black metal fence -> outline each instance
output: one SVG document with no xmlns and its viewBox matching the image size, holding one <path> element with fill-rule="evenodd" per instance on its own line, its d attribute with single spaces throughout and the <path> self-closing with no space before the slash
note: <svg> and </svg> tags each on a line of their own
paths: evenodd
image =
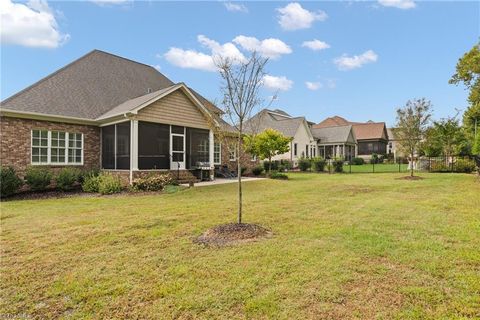
<svg viewBox="0 0 480 320">
<path fill-rule="evenodd" d="M 363 164 L 357 165 L 345 162 L 342 168 L 344 173 L 379 173 L 410 172 L 412 165 L 415 172 L 447 172 L 470 173 L 476 170 L 476 163 L 474 157 L 464 156 L 442 156 L 440 157 L 419 157 L 414 159 L 413 162 L 406 158 L 398 158 L 394 160 L 379 162 L 367 162 Z M 328 161 L 326 168 L 327 171 L 331 173 L 338 171 L 338 165 L 336 168 L 333 161 Z"/>
</svg>

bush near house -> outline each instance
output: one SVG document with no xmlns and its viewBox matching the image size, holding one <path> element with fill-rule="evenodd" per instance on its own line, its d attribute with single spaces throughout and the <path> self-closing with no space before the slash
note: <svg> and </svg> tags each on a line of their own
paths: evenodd
<svg viewBox="0 0 480 320">
<path fill-rule="evenodd" d="M 267 172 L 269 171 L 269 167 L 272 171 L 277 171 L 278 169 L 279 162 L 277 161 L 272 161 L 264 160 L 263 163 L 264 170 Z"/>
<path fill-rule="evenodd" d="M 288 176 L 286 174 L 279 172 L 273 171 L 275 172 L 272 172 L 269 176 L 269 178 L 273 179 L 284 180 L 288 180 Z"/>
<path fill-rule="evenodd" d="M 344 160 L 342 159 L 336 159 L 332 161 L 333 169 L 334 167 L 334 172 L 340 173 L 343 172 Z"/>
<path fill-rule="evenodd" d="M 264 170 L 265 169 L 261 166 L 257 166 L 253 168 L 252 167 L 252 171 L 253 175 L 257 176 L 261 175 Z"/>
<path fill-rule="evenodd" d="M 110 174 L 101 174 L 99 177 L 98 188 L 98 192 L 105 195 L 106 194 L 112 194 L 121 192 L 123 188 L 122 189 L 122 184 L 119 178 Z"/>
<path fill-rule="evenodd" d="M 15 171 L 13 167 L 0 167 L 0 188 L 1 186 L 0 194 L 0 198 L 6 197 L 16 193 L 21 186 L 22 186 L 23 182 L 18 176 Z"/>
<path fill-rule="evenodd" d="M 322 157 L 317 157 L 312 160 L 313 163 L 313 167 L 316 172 L 322 172 L 325 170 L 326 162 Z"/>
<path fill-rule="evenodd" d="M 99 188 L 100 176 L 96 175 L 90 175 L 88 176 L 84 176 L 82 184 L 82 189 L 84 192 L 93 193 L 97 193 L 99 192 Z"/>
<path fill-rule="evenodd" d="M 351 161 L 352 165 L 363 165 L 365 163 L 364 159 L 359 157 L 355 157 L 354 159 L 353 157 Z"/>
<path fill-rule="evenodd" d="M 51 171 L 47 168 L 39 167 L 34 167 L 32 166 L 27 168 L 25 179 L 26 183 L 30 188 L 30 190 L 35 191 L 41 191 L 45 190 L 50 184 L 52 179 L 52 175 Z"/>
<path fill-rule="evenodd" d="M 162 191 L 165 187 L 167 185 L 171 184 L 173 179 L 169 174 L 162 174 L 160 175 L 151 175 L 145 178 L 138 178 L 133 181 L 132 187 L 134 191 Z"/>
<path fill-rule="evenodd" d="M 56 183 L 56 187 L 61 190 L 66 191 L 73 189 L 75 184 L 79 182 L 80 180 L 81 175 L 81 171 L 76 168 L 66 167 L 61 169 L 58 173 L 55 178 Z"/>
<path fill-rule="evenodd" d="M 310 159 L 305 158 L 301 158 L 298 162 L 298 166 L 301 172 L 302 171 L 306 171 L 311 168 L 312 163 L 311 163 Z"/>
</svg>

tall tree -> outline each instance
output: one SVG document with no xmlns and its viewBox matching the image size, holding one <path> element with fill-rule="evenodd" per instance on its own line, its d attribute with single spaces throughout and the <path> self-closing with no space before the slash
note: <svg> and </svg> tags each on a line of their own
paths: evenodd
<svg viewBox="0 0 480 320">
<path fill-rule="evenodd" d="M 397 109 L 397 116 L 396 127 L 394 131 L 396 138 L 402 142 L 401 147 L 405 153 L 409 155 L 411 160 L 411 170 L 410 175 L 413 176 L 414 174 L 413 162 L 415 153 L 419 151 L 422 139 L 424 139 L 431 116 L 431 102 L 423 98 L 408 101 L 404 107 Z"/>
<path fill-rule="evenodd" d="M 463 116 L 463 123 L 471 142 L 475 147 L 475 142 L 480 134 L 480 53 L 480 43 L 477 43 L 470 51 L 464 54 L 462 58 L 460 58 L 456 66 L 456 72 L 449 81 L 449 83 L 458 85 L 459 83 L 463 83 L 470 92 L 468 99 L 470 105 L 465 112 Z M 480 154 L 480 150 L 475 149 L 474 151 Z"/>
<path fill-rule="evenodd" d="M 269 174 L 271 171 L 271 164 L 272 158 L 276 155 L 285 153 L 289 151 L 291 147 L 289 147 L 291 139 L 285 136 L 277 130 L 271 129 L 267 129 L 256 135 L 250 135 L 245 137 L 246 145 L 251 153 L 257 155 L 261 160 L 268 159 L 269 163 Z"/>
<path fill-rule="evenodd" d="M 236 154 L 237 160 L 238 184 L 238 223 L 242 224 L 242 195 L 241 161 L 243 149 L 242 146 L 242 141 L 244 133 L 244 123 L 251 115 L 253 110 L 261 104 L 260 90 L 263 85 L 263 79 L 265 75 L 265 69 L 268 59 L 262 57 L 254 51 L 249 58 L 238 60 L 223 56 L 216 56 L 214 60 L 223 81 L 221 88 L 223 99 L 222 103 L 226 114 L 230 117 L 231 122 L 235 129 L 237 142 L 236 146 L 237 150 Z"/>
<path fill-rule="evenodd" d="M 444 156 L 449 157 L 455 154 L 463 153 L 466 143 L 465 139 L 464 131 L 460 125 L 456 117 L 449 117 L 438 121 L 434 121 L 429 133 L 433 136 L 432 143 L 436 145 L 441 151 Z"/>
</svg>

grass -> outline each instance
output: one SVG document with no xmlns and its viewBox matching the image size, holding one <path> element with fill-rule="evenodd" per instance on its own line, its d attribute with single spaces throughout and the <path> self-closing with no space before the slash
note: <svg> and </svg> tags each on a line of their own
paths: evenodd
<svg viewBox="0 0 480 320">
<path fill-rule="evenodd" d="M 66 318 L 96 318 L 213 319 L 217 318 L 328 319 L 354 318 L 415 319 L 478 318 L 480 313 L 480 184 L 473 175 L 451 174 L 425 174 L 422 181 L 408 181 L 395 179 L 406 174 L 331 175 L 291 173 L 289 181 L 267 180 L 245 183 L 245 220 L 272 228 L 273 238 L 238 246 L 219 248 L 206 248 L 192 243 L 192 238 L 209 228 L 235 219 L 236 184 L 209 186 L 165 195 L 85 197 L 45 200 L 12 201 L 1 204 L 1 287 L 0 313 L 3 317 Z"/>
<path fill-rule="evenodd" d="M 384 163 L 378 164 L 372 165 L 374 164 L 352 165 L 351 168 L 351 173 L 370 173 L 374 172 L 389 173 L 408 172 L 408 164 L 390 164 Z M 344 172 L 350 173 L 350 165 L 344 165 Z"/>
</svg>

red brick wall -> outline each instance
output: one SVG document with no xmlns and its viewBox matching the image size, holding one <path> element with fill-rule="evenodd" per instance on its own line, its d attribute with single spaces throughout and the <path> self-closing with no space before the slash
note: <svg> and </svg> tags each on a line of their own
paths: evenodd
<svg viewBox="0 0 480 320">
<path fill-rule="evenodd" d="M 31 129 L 57 130 L 61 131 L 83 133 L 84 137 L 84 165 L 75 167 L 88 169 L 89 168 L 100 168 L 100 128 L 94 126 L 70 124 L 26 119 L 8 117 L 0 116 L 0 140 L 1 144 L 0 153 L 0 164 L 3 166 L 13 166 L 19 175 L 23 175 L 28 165 L 31 165 Z M 63 167 L 55 165 L 50 167 L 54 169 Z"/>
</svg>

